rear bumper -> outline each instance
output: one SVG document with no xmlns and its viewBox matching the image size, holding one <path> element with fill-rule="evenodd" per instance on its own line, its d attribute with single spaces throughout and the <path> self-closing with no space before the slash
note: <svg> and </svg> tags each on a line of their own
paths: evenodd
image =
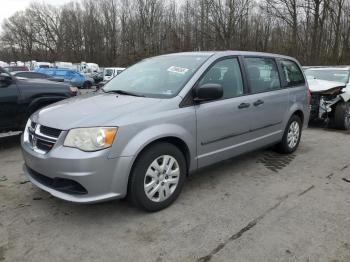
<svg viewBox="0 0 350 262">
<path fill-rule="evenodd" d="M 72 202 L 83 203 L 91 203 L 120 198 L 124 197 L 127 192 L 128 179 L 131 167 L 132 157 L 121 157 L 112 159 L 108 158 L 109 150 L 103 150 L 95 152 L 83 152 L 77 149 L 60 146 L 54 148 L 46 154 L 40 154 L 32 150 L 28 144 L 22 141 L 21 143 L 23 156 L 25 163 L 23 167 L 24 173 L 32 183 L 56 197 Z"/>
</svg>

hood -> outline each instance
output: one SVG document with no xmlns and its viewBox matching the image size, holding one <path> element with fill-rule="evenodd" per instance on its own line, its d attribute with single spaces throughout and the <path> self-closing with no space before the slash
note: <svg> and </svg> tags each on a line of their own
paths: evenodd
<svg viewBox="0 0 350 262">
<path fill-rule="evenodd" d="M 163 99 L 146 98 L 115 94 L 97 93 L 93 93 L 64 100 L 46 107 L 38 111 L 32 117 L 33 120 L 43 125 L 63 130 L 67 130 L 73 128 L 99 126 L 114 126 L 118 124 L 115 119 L 127 116 L 128 118 L 139 117 L 154 111 L 159 111 L 159 104 Z"/>
<path fill-rule="evenodd" d="M 69 87 L 70 86 L 66 84 L 61 82 L 52 81 L 44 79 L 32 79 L 26 78 L 16 77 L 16 81 L 17 85 L 22 85 L 30 87 L 37 87 L 42 88 L 40 87 L 49 88 Z"/>
<path fill-rule="evenodd" d="M 344 83 L 331 81 L 322 80 L 318 79 L 308 78 L 307 80 L 309 87 L 311 93 L 315 93 L 324 92 L 332 89 L 339 88 L 344 88 L 346 85 Z"/>
</svg>

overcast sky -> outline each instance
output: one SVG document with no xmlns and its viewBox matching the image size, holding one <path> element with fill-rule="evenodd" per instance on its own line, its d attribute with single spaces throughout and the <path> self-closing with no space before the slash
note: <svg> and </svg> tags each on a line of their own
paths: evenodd
<svg viewBox="0 0 350 262">
<path fill-rule="evenodd" d="M 43 2 L 54 5 L 61 5 L 71 1 L 73 0 L 0 0 L 0 24 L 2 24 L 4 18 L 7 18 L 14 14 L 16 11 L 23 10 L 27 7 L 28 7 L 31 2 Z"/>
</svg>

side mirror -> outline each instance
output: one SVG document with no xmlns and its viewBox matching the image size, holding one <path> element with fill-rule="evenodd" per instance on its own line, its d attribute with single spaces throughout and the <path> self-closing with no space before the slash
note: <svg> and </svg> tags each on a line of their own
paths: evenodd
<svg viewBox="0 0 350 262">
<path fill-rule="evenodd" d="M 12 82 L 12 77 L 8 74 L 4 73 L 0 73 L 0 87 L 5 87 L 9 86 Z"/>
<path fill-rule="evenodd" d="M 197 102 L 205 101 L 214 100 L 221 98 L 223 95 L 223 89 L 222 85 L 213 83 L 206 83 L 208 84 L 198 85 L 196 86 L 194 90 L 194 101 Z"/>
</svg>

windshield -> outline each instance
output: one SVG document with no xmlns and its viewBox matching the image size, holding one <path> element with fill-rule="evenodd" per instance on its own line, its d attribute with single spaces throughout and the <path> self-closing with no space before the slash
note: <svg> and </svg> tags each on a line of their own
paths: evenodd
<svg viewBox="0 0 350 262">
<path fill-rule="evenodd" d="M 103 90 L 107 92 L 111 92 L 114 90 L 120 90 L 141 95 L 146 97 L 163 98 L 170 98 L 176 96 L 198 68 L 210 57 L 206 54 L 190 55 L 173 55 L 156 57 L 144 60 L 128 68 L 114 78 L 104 86 Z"/>
<path fill-rule="evenodd" d="M 319 70 L 308 69 L 306 70 L 305 71 L 305 75 L 309 78 L 324 80 L 331 81 L 340 82 L 346 84 L 348 83 L 349 79 L 349 70 L 333 70 L 331 69 L 327 70 L 323 70 L 325 69 Z"/>
<path fill-rule="evenodd" d="M 113 74 L 113 69 L 106 69 L 105 72 L 105 76 L 112 76 Z"/>
</svg>

